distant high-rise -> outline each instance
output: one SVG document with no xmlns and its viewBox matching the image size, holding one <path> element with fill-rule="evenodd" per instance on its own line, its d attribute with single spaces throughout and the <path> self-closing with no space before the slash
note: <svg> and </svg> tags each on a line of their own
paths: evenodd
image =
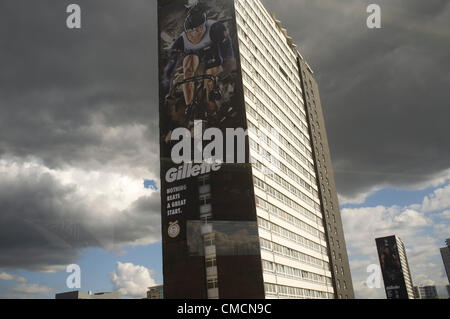
<svg viewBox="0 0 450 319">
<path fill-rule="evenodd" d="M 446 272 L 449 283 L 450 283 L 450 239 L 447 239 L 446 242 L 446 247 L 441 248 L 440 250 L 442 258 Z M 450 293 L 449 294 L 450 296 Z"/>
<path fill-rule="evenodd" d="M 158 0 L 160 82 L 161 179 L 164 289 L 165 298 L 312 298 L 317 299 L 340 298 L 354 298 L 354 293 L 331 159 L 318 87 L 311 69 L 279 21 L 267 11 L 259 0 L 226 0 L 216 1 Z M 198 154 L 183 149 L 182 156 L 188 160 L 181 160 L 179 142 L 183 136 L 191 136 L 186 146 L 197 145 Z M 246 154 L 236 161 L 239 151 L 234 140 L 241 141 Z M 210 165 L 219 154 L 226 154 L 221 165 Z M 244 138 L 232 136 L 216 137 L 235 132 L 247 132 Z M 204 141 L 196 141 L 196 132 Z"/>
<path fill-rule="evenodd" d="M 90 292 L 86 293 L 81 291 L 71 291 L 69 292 L 59 293 L 55 295 L 55 299 L 121 299 L 121 294 L 118 292 L 108 292 L 94 293 Z"/>
<path fill-rule="evenodd" d="M 147 299 L 164 299 L 163 289 L 163 285 L 161 285 L 157 286 L 149 287 L 149 289 L 147 292 Z"/>
<path fill-rule="evenodd" d="M 414 295 L 416 299 L 437 299 L 438 297 L 436 286 L 414 286 Z"/>
<path fill-rule="evenodd" d="M 414 299 L 414 290 L 405 248 L 403 243 L 398 236 L 393 235 L 387 237 L 377 238 L 376 242 L 386 293 L 387 299 Z"/>
</svg>

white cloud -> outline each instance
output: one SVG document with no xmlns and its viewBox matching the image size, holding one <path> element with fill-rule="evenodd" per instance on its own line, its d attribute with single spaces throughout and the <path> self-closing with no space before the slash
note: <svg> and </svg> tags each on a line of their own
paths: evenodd
<svg viewBox="0 0 450 319">
<path fill-rule="evenodd" d="M 425 197 L 422 204 L 422 210 L 425 212 L 430 212 L 450 208 L 450 184 L 449 184 L 444 187 L 437 189 L 431 194 Z"/>
<path fill-rule="evenodd" d="M 340 206 L 341 205 L 345 205 L 350 204 L 357 205 L 364 204 L 367 198 L 382 188 L 378 187 L 377 187 L 365 192 L 359 193 L 356 195 L 351 197 L 347 197 L 341 194 L 338 194 L 338 198 Z"/>
<path fill-rule="evenodd" d="M 346 241 L 349 254 L 355 293 L 358 298 L 385 298 L 384 288 L 380 289 L 371 289 L 366 286 L 365 282 L 370 274 L 365 271 L 370 264 L 379 264 L 374 238 L 397 234 L 403 241 L 406 247 L 407 255 L 414 285 L 421 284 L 446 285 L 446 278 L 443 269 L 439 248 L 443 243 L 443 239 L 450 237 L 450 227 L 446 218 L 449 212 L 429 214 L 421 211 L 422 207 L 435 209 L 445 207 L 445 195 L 450 187 L 449 184 L 427 196 L 423 203 L 416 204 L 406 207 L 394 206 L 388 207 L 380 206 L 342 209 L 342 214 Z M 435 217 L 439 217 L 440 224 L 436 222 Z"/>
<path fill-rule="evenodd" d="M 94 170 L 69 167 L 62 169 L 50 169 L 37 160 L 32 159 L 22 160 L 3 157 L 0 161 L 0 203 L 4 220 L 0 225 L 0 231 L 5 240 L 1 243 L 0 268 L 22 268 L 34 271 L 53 271 L 63 269 L 67 265 L 75 262 L 83 248 L 98 247 L 114 252 L 121 252 L 124 246 L 146 245 L 160 241 L 160 203 L 159 192 L 144 188 L 144 178 L 153 178 L 151 174 L 139 177 L 132 174 L 123 174 L 110 167 Z"/>
<path fill-rule="evenodd" d="M 1 273 L 0 274 L 0 280 L 11 281 L 15 281 L 25 283 L 27 282 L 27 279 L 23 277 L 10 274 L 3 272 Z"/>
<path fill-rule="evenodd" d="M 17 159 L 0 159 L 0 176 L 5 180 L 11 180 L 30 175 L 35 176 L 47 174 L 51 176 L 63 186 L 72 186 L 76 187 L 77 195 L 83 198 L 83 202 L 89 204 L 96 212 L 108 217 L 113 211 L 126 209 L 133 202 L 140 197 L 148 195 L 150 191 L 143 187 L 143 180 L 144 176 L 154 176 L 149 172 L 145 175 L 135 176 L 139 171 L 134 174 L 125 174 L 120 169 L 119 171 L 112 167 L 107 167 L 97 170 L 85 170 L 81 168 L 71 167 L 63 169 L 50 169 L 37 160 L 31 159 L 24 161 L 17 161 Z"/>
<path fill-rule="evenodd" d="M 399 215 L 394 217 L 394 223 L 398 224 L 399 226 L 402 225 L 413 227 L 425 226 L 431 224 L 431 220 L 427 219 L 423 215 L 416 211 L 415 210 L 407 209 Z"/>
<path fill-rule="evenodd" d="M 442 218 L 443 219 L 450 219 L 450 210 L 447 210 L 443 212 L 438 215 L 438 217 Z"/>
<path fill-rule="evenodd" d="M 34 284 L 22 284 L 15 286 L 11 289 L 15 292 L 16 292 L 28 295 L 29 298 L 42 297 L 50 297 L 53 293 L 53 289 L 47 286 L 40 285 Z"/>
<path fill-rule="evenodd" d="M 133 263 L 125 263 L 117 262 L 117 270 L 111 273 L 111 280 L 113 284 L 115 290 L 118 290 L 124 296 L 141 298 L 145 297 L 149 286 L 155 286 L 155 281 L 152 277 L 152 271 L 145 267 L 132 264 Z"/>
</svg>

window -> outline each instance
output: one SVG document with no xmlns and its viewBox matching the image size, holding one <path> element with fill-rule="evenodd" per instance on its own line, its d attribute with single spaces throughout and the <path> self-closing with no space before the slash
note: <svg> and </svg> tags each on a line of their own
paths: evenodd
<svg viewBox="0 0 450 319">
<path fill-rule="evenodd" d="M 212 213 L 208 212 L 210 213 L 205 213 L 200 215 L 200 219 L 203 223 L 207 223 L 209 219 L 210 221 L 212 218 Z"/>
<path fill-rule="evenodd" d="M 263 260 L 263 270 L 266 271 L 273 272 L 273 263 L 269 262 L 270 261 Z"/>
<path fill-rule="evenodd" d="M 216 245 L 215 244 L 215 235 L 213 234 L 209 234 L 204 237 L 204 243 L 205 247 L 212 246 Z"/>
<path fill-rule="evenodd" d="M 272 284 L 265 284 L 265 289 L 266 293 L 272 294 L 276 294 L 276 286 Z"/>
<path fill-rule="evenodd" d="M 206 205 L 211 203 L 211 195 L 209 194 L 204 195 L 200 196 L 200 205 Z"/>
<path fill-rule="evenodd" d="M 216 258 L 214 257 L 208 257 L 210 258 L 206 258 L 206 262 L 205 263 L 207 268 L 214 267 L 218 266 L 217 265 Z"/>
<path fill-rule="evenodd" d="M 218 279 L 216 278 L 212 278 L 214 279 L 208 279 L 207 282 L 207 288 L 209 289 L 213 289 L 218 288 Z"/>
<path fill-rule="evenodd" d="M 203 175 L 205 176 L 200 176 L 198 179 L 199 182 L 199 186 L 207 185 L 210 184 L 210 179 L 209 175 Z"/>
</svg>

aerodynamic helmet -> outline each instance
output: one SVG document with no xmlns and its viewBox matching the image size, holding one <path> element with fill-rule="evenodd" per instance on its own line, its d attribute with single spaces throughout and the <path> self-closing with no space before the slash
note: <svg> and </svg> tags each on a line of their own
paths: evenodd
<svg viewBox="0 0 450 319">
<path fill-rule="evenodd" d="M 186 17 L 184 28 L 185 26 L 185 31 L 198 27 L 206 23 L 207 17 L 205 10 L 199 5 L 196 5 L 189 10 L 187 18 Z"/>
</svg>

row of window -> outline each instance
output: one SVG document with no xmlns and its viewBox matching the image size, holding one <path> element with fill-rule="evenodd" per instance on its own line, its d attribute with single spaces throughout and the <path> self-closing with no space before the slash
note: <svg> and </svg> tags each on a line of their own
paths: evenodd
<svg viewBox="0 0 450 319">
<path fill-rule="evenodd" d="M 297 102 L 292 101 L 292 99 L 288 99 L 287 102 L 283 100 L 283 95 L 278 92 L 283 92 L 279 84 L 271 72 L 264 67 L 250 50 L 248 50 L 244 42 L 240 40 L 241 48 L 241 62 L 251 73 L 248 83 L 254 88 L 257 84 L 260 87 L 264 86 L 264 89 L 271 94 L 276 97 L 278 103 L 296 122 L 301 124 L 302 128 L 305 128 L 307 122 L 306 117 L 306 112 L 302 98 L 302 94 L 297 97 Z M 261 55 L 262 59 L 267 59 L 266 58 Z M 296 114 L 292 109 L 297 110 Z M 260 71 L 265 77 L 261 76 Z M 254 52 L 258 48 L 254 48 Z M 305 123 L 301 122 L 301 118 Z M 249 59 L 246 57 L 249 56 Z"/>
<path fill-rule="evenodd" d="M 325 241 L 325 234 L 317 229 L 311 226 L 299 219 L 286 212 L 264 200 L 257 196 L 255 198 L 256 202 L 256 206 L 263 209 L 280 218 L 291 224 L 296 226 L 312 235 L 317 237 Z M 301 215 L 308 215 L 305 213 Z M 316 218 L 318 216 L 312 215 Z M 317 221 L 321 220 L 317 218 Z M 307 218 L 312 217 L 311 215 Z"/>
<path fill-rule="evenodd" d="M 276 182 L 295 196 L 295 198 L 301 199 L 304 202 L 315 208 L 317 204 L 317 206 L 320 212 L 320 206 L 309 197 L 298 189 L 287 182 L 278 175 L 276 174 L 270 175 L 266 170 L 266 177 L 267 177 Z M 268 185 L 267 184 L 266 190 L 268 193 L 277 198 L 281 201 L 285 201 L 284 197 L 286 197 L 285 195 L 277 191 L 272 187 Z"/>
<path fill-rule="evenodd" d="M 296 174 L 284 164 L 280 161 L 263 147 L 251 138 L 250 137 L 249 141 L 251 149 L 255 151 L 255 153 L 261 156 L 264 162 L 269 164 L 274 167 L 280 170 L 285 175 L 289 177 L 302 187 L 313 195 L 313 198 L 319 201 L 318 193 L 311 185 Z M 292 193 L 300 198 L 306 197 L 304 200 L 310 203 L 311 198 L 310 198 L 277 174 L 261 162 L 257 160 L 251 156 L 251 162 L 254 166 L 272 179 L 276 182 L 284 187 Z M 282 150 L 279 148 L 274 151 L 278 151 L 279 155 L 282 155 Z M 313 182 L 314 182 L 314 179 L 309 179 Z M 284 153 L 283 155 L 288 155 Z"/>
<path fill-rule="evenodd" d="M 276 96 L 278 101 L 277 105 L 281 105 L 286 112 L 285 114 L 279 111 L 280 114 L 284 121 L 286 122 L 297 131 L 301 132 L 296 124 L 298 124 L 306 133 L 308 130 L 306 115 L 300 112 L 300 117 L 296 114 L 285 104 L 281 103 L 280 98 L 276 90 L 274 90 L 274 83 L 269 84 L 258 72 L 255 68 L 255 64 L 251 64 L 243 54 L 242 57 L 242 64 L 248 69 L 252 70 L 252 76 L 248 75 L 245 69 L 242 70 L 242 75 L 243 79 L 247 81 L 251 85 L 249 86 L 260 92 L 263 90 L 272 94 L 271 98 L 269 94 L 269 98 L 275 99 L 274 96 Z M 265 90 L 261 87 L 264 86 Z"/>
<path fill-rule="evenodd" d="M 218 279 L 216 278 L 211 278 L 213 279 L 208 279 L 207 282 L 207 287 L 208 289 L 212 289 L 219 288 L 218 283 Z"/>
<path fill-rule="evenodd" d="M 215 256 L 213 257 L 207 257 L 205 261 L 206 268 L 216 267 L 217 265 L 217 261 Z"/>
<path fill-rule="evenodd" d="M 290 119 L 288 120 L 286 115 L 279 107 L 274 104 L 270 106 L 270 109 L 264 105 L 264 103 L 255 95 L 248 88 L 244 80 L 244 92 L 249 94 L 247 95 L 249 100 L 255 105 L 259 112 L 254 109 L 250 110 L 251 114 L 258 120 L 263 114 L 264 117 L 269 119 L 282 129 L 282 130 L 287 136 L 293 140 L 300 150 L 307 154 L 308 158 L 312 161 L 312 153 L 308 147 L 298 139 L 296 135 L 283 124 L 288 122 L 291 126 L 296 128 L 295 124 Z M 305 165 L 309 163 L 304 156 L 301 158 L 305 158 Z M 241 73 L 247 77 L 245 70 Z M 283 122 L 278 118 L 280 117 L 285 121 Z M 271 111 L 273 110 L 278 116 L 278 117 Z M 304 128 L 305 132 L 307 132 L 307 128 Z M 301 123 L 302 127 L 305 124 Z M 260 114 L 258 117 L 258 112 Z M 247 106 L 249 106 L 246 102 Z"/>
<path fill-rule="evenodd" d="M 277 225 L 270 222 L 262 218 L 258 217 L 258 226 L 275 234 L 279 236 L 294 242 L 312 250 L 325 254 L 327 253 L 327 248 L 315 242 L 297 234 Z"/>
<path fill-rule="evenodd" d="M 279 244 L 275 243 L 263 238 L 260 238 L 260 244 L 262 249 L 266 250 L 279 255 L 300 261 L 306 264 L 319 268 L 329 270 L 331 271 L 329 263 L 320 259 L 311 256 L 298 251 Z"/>
<path fill-rule="evenodd" d="M 302 209 L 302 206 L 285 195 L 272 187 L 256 177 L 254 177 L 254 185 L 285 204 L 286 205 L 298 211 Z M 307 203 L 313 206 L 316 213 L 321 214 L 320 205 L 314 202 L 313 201 L 314 206 L 308 202 Z"/>
<path fill-rule="evenodd" d="M 334 299 L 334 294 L 332 293 L 307 289 L 286 286 L 267 283 L 265 283 L 265 291 L 266 295 L 270 295 L 277 296 L 285 298 L 306 299 Z"/>
<path fill-rule="evenodd" d="M 280 134 L 260 115 L 247 103 L 246 104 L 247 112 L 253 116 L 260 123 L 262 127 L 266 128 L 271 135 L 276 137 L 280 143 L 293 153 L 310 169 L 314 172 L 314 165 L 293 145 L 285 138 Z M 304 167 L 277 145 L 273 143 L 271 139 L 266 136 L 262 131 L 262 130 L 255 125 L 248 119 L 248 128 L 253 129 L 258 136 L 267 140 L 267 144 L 276 150 L 285 159 L 293 166 L 298 170 L 309 180 L 315 180 L 314 176 L 308 172 L 308 170 Z M 280 122 L 279 127 L 288 135 L 293 134 Z M 308 149 L 304 148 L 304 152 L 312 159 L 312 154 Z M 299 143 L 303 146 L 300 141 L 293 138 L 293 140 Z"/>
<path fill-rule="evenodd" d="M 286 38 L 279 31 L 273 20 L 270 16 L 266 17 L 265 13 L 268 15 L 264 7 L 258 8 L 255 1 L 235 0 L 237 11 L 242 17 L 243 22 L 246 27 L 249 25 L 260 33 L 263 33 L 265 40 L 278 44 L 279 53 L 274 50 L 274 54 L 276 54 L 278 59 L 286 65 L 291 63 L 291 73 L 295 68 L 295 64 L 290 61 L 289 58 L 295 59 L 295 57 L 292 51 L 290 51 L 286 43 Z"/>
<path fill-rule="evenodd" d="M 289 73 L 294 76 L 297 70 L 296 60 L 296 56 L 287 42 L 286 36 L 274 22 L 272 17 L 266 11 L 261 3 L 259 7 L 254 0 L 250 1 L 247 1 L 247 5 L 244 5 L 245 13 L 249 19 L 245 20 L 251 27 L 257 31 L 259 35 L 263 38 L 272 49 L 279 62 L 284 64 Z"/>
<path fill-rule="evenodd" d="M 304 131 L 306 132 L 302 132 L 291 119 L 286 120 L 287 115 L 283 112 L 279 106 L 282 106 L 288 114 L 290 110 L 287 105 L 282 102 L 280 96 L 274 93 L 273 98 L 257 85 L 254 86 L 253 89 L 262 99 L 258 99 L 252 92 L 252 96 L 247 93 L 253 90 L 246 85 L 245 84 L 244 89 L 245 96 L 248 96 L 250 100 L 256 104 L 261 103 L 266 104 L 273 110 L 288 123 L 293 129 L 286 132 L 293 140 L 300 139 L 300 147 L 303 148 L 302 145 L 308 149 L 310 141 L 308 137 L 306 124 L 304 123 L 293 114 L 292 113 L 291 118 L 298 119 L 297 123 L 300 123 L 301 127 L 305 126 Z M 250 78 L 243 68 L 242 73 L 244 81 L 251 83 Z M 242 60 L 242 65 L 249 68 L 250 64 L 244 57 Z"/>
<path fill-rule="evenodd" d="M 321 284 L 327 284 L 331 286 L 332 284 L 331 278 L 313 273 L 285 265 L 279 264 L 265 260 L 262 260 L 263 270 L 268 273 L 273 273 L 277 275 L 291 278 L 299 280 L 308 281 Z"/>
<path fill-rule="evenodd" d="M 262 122 L 265 126 L 270 134 L 275 135 L 277 131 L 273 132 L 273 126 L 264 118 L 268 118 L 278 126 L 284 134 L 294 141 L 296 145 L 296 147 L 286 140 L 282 135 L 278 134 L 281 140 L 282 139 L 284 144 L 301 159 L 304 164 L 313 169 L 312 162 L 311 164 L 313 158 L 312 153 L 297 137 L 290 129 L 286 127 L 282 121 L 269 110 L 260 99 L 250 91 L 245 84 L 244 89 L 245 96 L 255 105 L 259 112 L 258 112 L 248 103 L 246 103 L 246 110 L 257 120 Z M 281 109 L 275 106 L 270 109 L 274 110 L 281 117 L 286 121 L 285 116 Z M 298 151 L 298 148 L 306 154 L 307 154 L 308 158 L 306 157 Z M 245 74 L 245 71 L 242 72 Z"/>
<path fill-rule="evenodd" d="M 290 104 L 285 102 L 282 97 L 281 91 L 278 84 L 275 81 L 269 71 L 265 69 L 265 68 L 255 57 L 251 63 L 243 53 L 241 56 L 241 64 L 251 72 L 252 76 L 247 75 L 243 68 L 243 78 L 246 79 L 249 84 L 272 106 L 281 107 L 286 111 L 286 115 L 290 116 L 290 119 L 288 116 L 288 122 L 291 126 L 295 123 L 299 123 L 302 129 L 307 130 L 306 112 L 300 96 L 296 105 L 292 100 Z M 272 79 L 270 84 L 260 75 L 257 69 L 259 69 L 268 79 Z M 296 133 L 301 134 L 301 130 L 295 126 Z M 244 43 L 240 41 L 242 47 L 246 47 Z M 297 110 L 298 114 L 295 113 L 291 108 Z M 265 89 L 261 88 L 264 84 Z M 273 88 L 279 88 L 276 90 Z M 258 82 L 255 80 L 258 79 Z"/>
<path fill-rule="evenodd" d="M 245 26 L 249 25 L 258 32 L 261 38 L 265 40 L 267 46 L 267 50 L 270 55 L 275 57 L 280 64 L 283 63 L 290 74 L 298 80 L 297 67 L 295 62 L 296 56 L 288 46 L 284 35 L 279 31 L 272 18 L 268 17 L 264 14 L 264 9 L 259 8 L 253 3 L 241 6 L 241 5 L 237 0 L 236 4 L 238 16 L 238 21 L 242 23 Z M 284 53 L 284 57 L 279 53 Z M 273 47 L 276 43 L 277 48 Z M 278 32 L 277 36 L 274 34 Z"/>
</svg>

